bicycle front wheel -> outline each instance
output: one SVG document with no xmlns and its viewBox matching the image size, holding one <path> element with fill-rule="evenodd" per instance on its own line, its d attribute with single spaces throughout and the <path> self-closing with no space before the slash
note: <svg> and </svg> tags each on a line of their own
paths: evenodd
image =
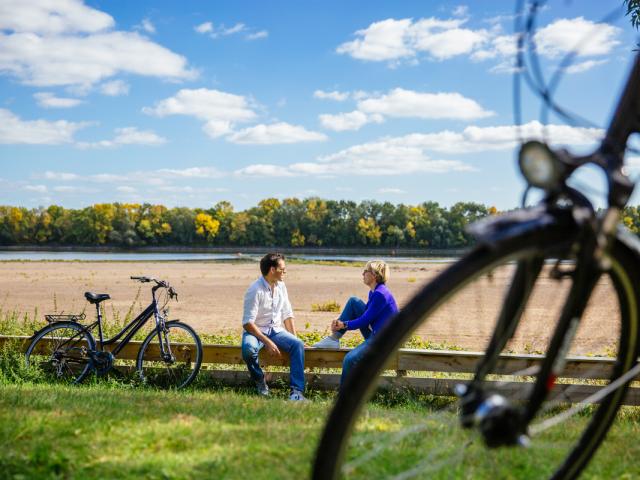
<svg viewBox="0 0 640 480">
<path fill-rule="evenodd" d="M 27 366 L 39 370 L 48 378 L 71 383 L 79 383 L 90 373 L 92 366 L 89 352 L 95 350 L 95 341 L 92 335 L 79 324 L 72 322 L 55 322 L 37 333 L 26 350 L 25 359 Z"/>
<path fill-rule="evenodd" d="M 593 367 L 583 365 L 562 375 L 530 426 L 531 441 L 528 448 L 512 447 L 488 448 L 476 429 L 463 429 L 460 425 L 457 402 L 451 397 L 409 396 L 402 409 L 388 409 L 387 404 L 397 401 L 397 396 L 381 393 L 365 406 L 366 401 L 380 382 L 397 386 L 407 385 L 407 378 L 395 378 L 383 369 L 412 334 L 442 345 L 438 347 L 484 352 L 506 303 L 502 299 L 515 293 L 509 289 L 515 279 L 517 266 L 524 262 L 540 262 L 529 299 L 522 301 L 519 326 L 505 347 L 504 352 L 541 353 L 545 351 L 572 282 L 571 244 L 559 227 L 548 227 L 543 233 L 507 239 L 490 248 L 480 247 L 447 269 L 421 291 L 374 341 L 360 363 L 355 366 L 336 400 L 317 449 L 313 475 L 316 480 L 341 478 L 448 479 L 543 478 L 564 479 L 575 478 L 586 465 L 605 436 L 623 398 L 626 386 L 612 390 L 598 403 L 575 409 L 577 402 L 584 401 L 595 391 L 601 390 L 633 366 L 637 355 L 638 319 L 637 290 L 639 275 L 624 268 L 636 262 L 635 257 L 618 241 L 609 255 L 612 268 L 602 276 L 592 294 L 571 345 L 567 345 L 567 355 L 606 355 L 608 360 Z M 498 393 L 520 407 L 525 406 L 538 369 L 525 358 L 514 366 L 504 365 L 483 379 L 489 391 Z M 450 395 L 455 384 L 468 382 L 477 370 L 477 363 L 460 373 L 420 372 L 410 375 L 413 385 L 431 385 Z M 484 356 L 469 354 L 452 362 L 479 363 Z M 564 258 L 561 275 L 552 267 Z"/>
<path fill-rule="evenodd" d="M 144 383 L 161 388 L 183 388 L 187 386 L 194 380 L 198 373 L 202 362 L 203 352 L 201 341 L 197 334 L 190 326 L 178 321 L 171 321 L 166 323 L 164 330 L 160 334 L 154 329 L 147 337 L 142 344 L 137 359 L 137 370 Z"/>
</svg>

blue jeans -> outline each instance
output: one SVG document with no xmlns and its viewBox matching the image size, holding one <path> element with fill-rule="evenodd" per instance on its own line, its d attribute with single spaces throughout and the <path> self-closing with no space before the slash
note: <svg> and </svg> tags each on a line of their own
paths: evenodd
<svg viewBox="0 0 640 480">
<path fill-rule="evenodd" d="M 343 361 L 342 373 L 340 383 L 341 388 L 349 372 L 355 364 L 359 362 L 363 355 L 370 339 L 371 339 L 372 332 L 369 326 L 366 326 L 359 329 L 365 339 L 363 343 L 359 345 L 346 354 Z M 357 297 L 351 297 L 347 302 L 342 312 L 339 317 L 343 322 L 355 319 L 361 316 L 364 312 L 367 304 Z"/>
<path fill-rule="evenodd" d="M 305 387 L 304 366 L 304 343 L 298 338 L 285 330 L 277 333 L 272 331 L 266 335 L 269 339 L 273 341 L 280 350 L 288 353 L 290 357 L 290 382 L 291 388 L 303 392 Z M 258 357 L 259 351 L 263 348 L 264 343 L 250 333 L 245 331 L 242 337 L 242 356 L 247 365 L 249 371 L 252 378 L 255 382 L 264 382 L 264 373 L 259 364 Z"/>
</svg>

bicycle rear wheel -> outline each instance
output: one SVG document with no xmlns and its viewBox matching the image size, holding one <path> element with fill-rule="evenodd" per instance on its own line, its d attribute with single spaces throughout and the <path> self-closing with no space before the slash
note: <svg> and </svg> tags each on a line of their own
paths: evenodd
<svg viewBox="0 0 640 480">
<path fill-rule="evenodd" d="M 196 333 L 190 326 L 178 321 L 171 321 L 166 323 L 164 331 L 159 339 L 158 332 L 154 329 L 143 342 L 139 350 L 136 367 L 142 380 L 147 384 L 162 388 L 183 388 L 189 385 L 195 378 L 199 371 L 202 361 L 203 352 L 200 339 Z M 160 341 L 162 342 L 168 358 L 163 358 L 161 354 Z"/>
<path fill-rule="evenodd" d="M 92 368 L 89 352 L 95 350 L 95 341 L 92 335 L 79 324 L 71 322 L 55 322 L 37 333 L 28 347 L 25 354 L 25 360 L 28 367 L 33 367 L 42 371 L 46 377 L 71 383 L 79 383 L 89 374 Z"/>
<path fill-rule="evenodd" d="M 372 343 L 364 358 L 352 371 L 335 403 L 318 446 L 313 473 L 313 479 L 358 478 L 471 478 L 475 479 L 514 478 L 575 478 L 586 465 L 606 434 L 623 398 L 626 385 L 610 393 L 597 405 L 590 405 L 562 422 L 556 421 L 569 405 L 602 388 L 631 368 L 637 357 L 638 318 L 637 291 L 638 273 L 625 270 L 625 266 L 635 265 L 635 257 L 618 241 L 609 256 L 612 266 L 595 288 L 568 354 L 606 354 L 612 357 L 609 362 L 594 369 L 585 366 L 581 372 L 566 371 L 567 378 L 584 377 L 565 387 L 561 378 L 530 427 L 531 442 L 528 448 L 487 448 L 476 429 L 462 429 L 456 403 L 452 398 L 417 396 L 401 410 L 384 408 L 390 397 L 379 396 L 379 401 L 363 406 L 381 379 L 387 384 L 402 385 L 405 380 L 384 375 L 383 368 L 412 333 L 467 349 L 485 351 L 518 262 L 541 258 L 545 259 L 521 318 L 520 326 L 504 350 L 544 351 L 572 281 L 570 274 L 558 280 L 550 277 L 550 260 L 570 258 L 570 243 L 560 228 L 548 227 L 542 233 L 503 240 L 490 249 L 480 247 L 446 270 L 414 297 L 386 329 Z M 521 365 L 501 366 L 499 372 L 486 377 L 491 389 L 522 407 L 532 387 L 537 368 Z M 430 383 L 450 392 L 453 385 L 470 380 L 477 368 L 471 366 L 466 373 L 436 373 L 427 378 L 414 380 L 414 384 Z M 569 261 L 561 267 L 570 271 L 573 267 Z"/>
</svg>

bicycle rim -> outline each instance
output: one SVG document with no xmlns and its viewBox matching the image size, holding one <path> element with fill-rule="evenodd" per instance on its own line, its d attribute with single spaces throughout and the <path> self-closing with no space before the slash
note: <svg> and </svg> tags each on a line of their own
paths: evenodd
<svg viewBox="0 0 640 480">
<path fill-rule="evenodd" d="M 68 322 L 61 322 L 49 326 L 37 334 L 27 349 L 25 356 L 27 366 L 38 369 L 46 378 L 71 383 L 79 383 L 88 375 L 92 367 L 88 351 L 95 349 L 95 342 L 92 336 L 79 325 Z"/>
<path fill-rule="evenodd" d="M 171 354 L 171 360 L 162 359 L 160 347 L 160 339 L 156 330 L 152 331 L 144 341 L 139 352 L 137 362 L 137 369 L 142 380 L 149 385 L 161 388 L 184 388 L 194 380 L 199 371 L 202 360 L 202 347 L 200 339 L 192 328 L 180 322 L 173 321 L 166 324 L 166 329 L 162 336 L 162 340 L 165 350 L 168 348 Z"/>
<path fill-rule="evenodd" d="M 591 457 L 606 433 L 622 399 L 624 388 L 608 396 L 598 405 L 592 405 L 552 426 L 553 420 L 571 404 L 602 388 L 633 365 L 637 349 L 638 318 L 634 282 L 624 268 L 626 260 L 618 247 L 611 254 L 612 269 L 598 282 L 570 348 L 569 355 L 603 354 L 611 357 L 610 366 L 584 370 L 581 374 L 585 379 L 571 380 L 572 386 L 556 385 L 531 427 L 541 429 L 534 435 L 528 448 L 487 448 L 476 430 L 461 428 L 455 399 L 413 396 L 402 411 L 386 408 L 390 395 L 378 395 L 378 400 L 361 407 L 380 380 L 402 385 L 403 379 L 391 380 L 388 371 L 380 375 L 382 368 L 410 334 L 417 334 L 436 343 L 447 342 L 451 346 L 480 351 L 486 347 L 515 267 L 514 261 L 541 254 L 550 259 L 567 254 L 568 245 L 558 252 L 554 247 L 558 236 L 547 233 L 546 237 L 512 239 L 492 250 L 476 250 L 443 273 L 411 301 L 394 321 L 394 332 L 376 341 L 346 383 L 331 413 L 318 449 L 314 469 L 314 479 L 339 478 L 474 478 L 575 478 Z M 524 311 L 520 325 L 505 350 L 520 352 L 544 352 L 572 279 L 554 280 L 549 277 L 550 263 L 545 263 Z M 518 366 L 486 378 L 491 384 L 491 389 L 521 406 L 532 386 L 535 369 Z M 446 387 L 468 381 L 473 374 L 417 374 L 431 378 L 422 380 Z M 563 268 L 572 269 L 570 262 Z"/>
</svg>

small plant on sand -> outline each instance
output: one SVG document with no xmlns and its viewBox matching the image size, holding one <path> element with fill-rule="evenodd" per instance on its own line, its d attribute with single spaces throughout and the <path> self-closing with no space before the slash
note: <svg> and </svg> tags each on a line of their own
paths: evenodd
<svg viewBox="0 0 640 480">
<path fill-rule="evenodd" d="M 312 304 L 311 309 L 312 312 L 340 312 L 341 308 L 340 304 L 333 300 L 322 303 Z"/>
</svg>

